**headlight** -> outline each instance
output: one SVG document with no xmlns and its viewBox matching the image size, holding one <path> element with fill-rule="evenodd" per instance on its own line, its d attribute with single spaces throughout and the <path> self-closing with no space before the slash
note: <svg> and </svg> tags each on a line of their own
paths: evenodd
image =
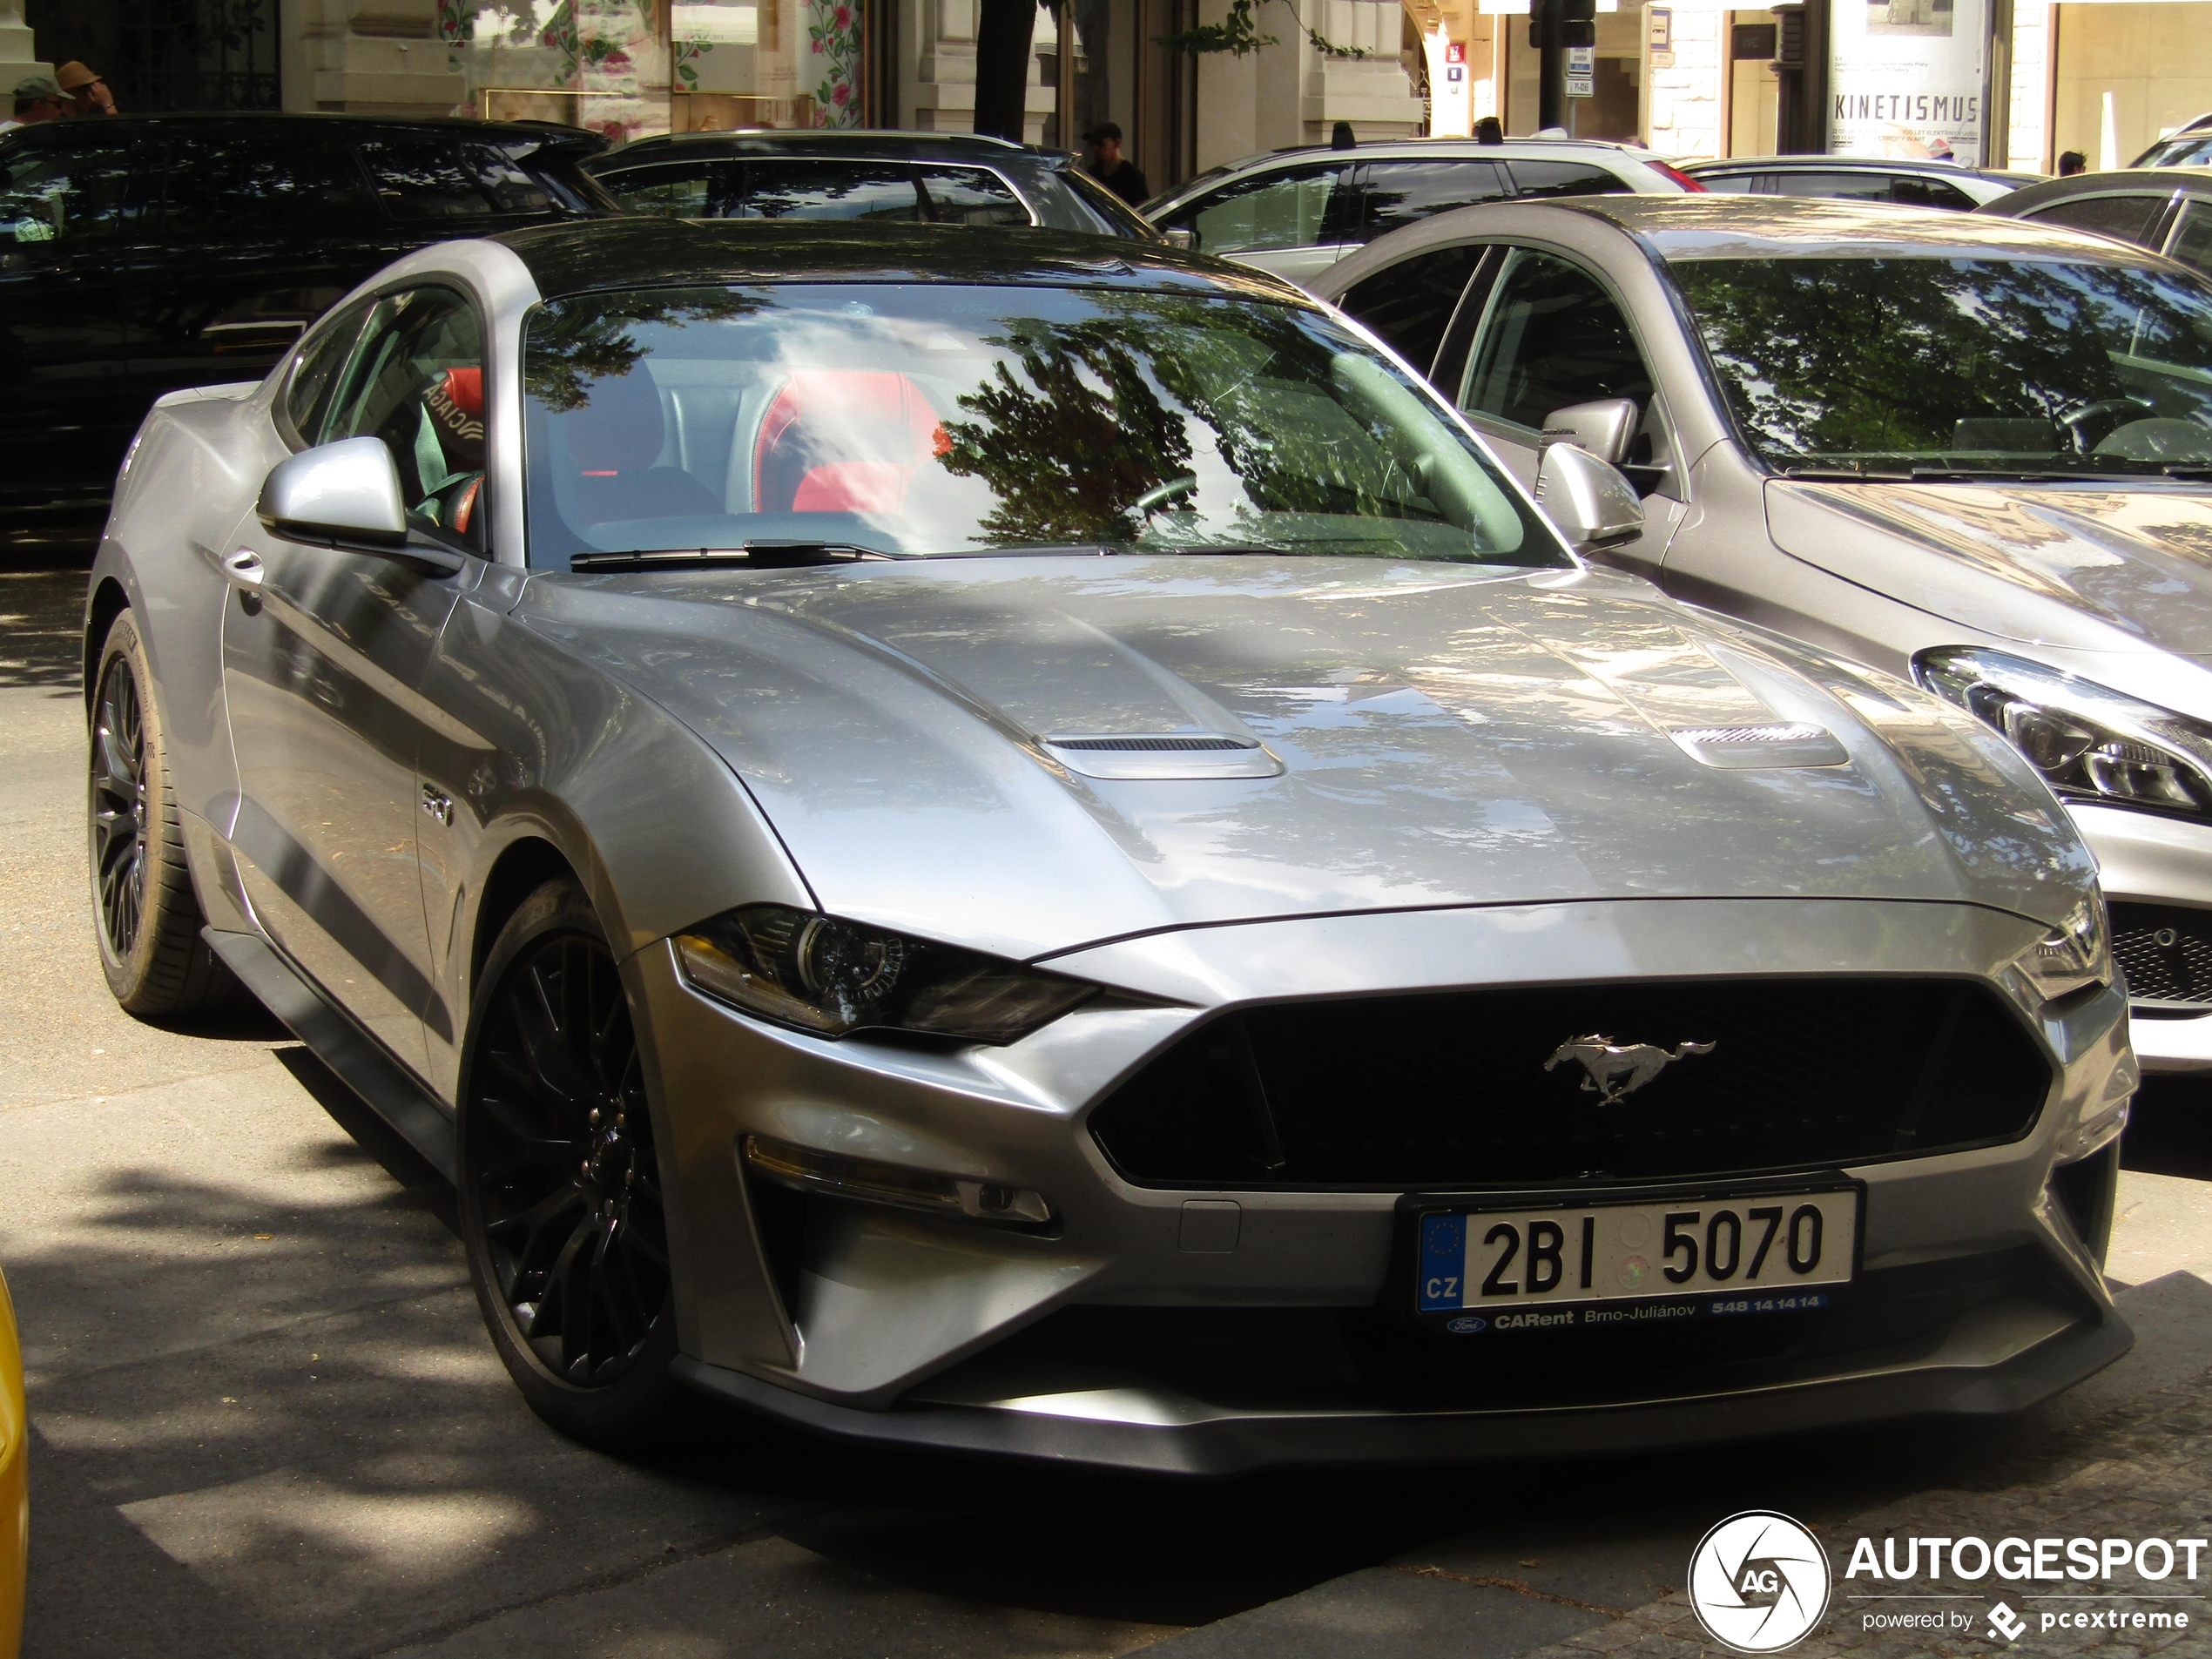
<svg viewBox="0 0 2212 1659">
<path fill-rule="evenodd" d="M 865 1028 L 890 1028 L 995 1044 L 1011 1042 L 1069 1011 L 1096 993 L 1093 986 L 976 953 L 911 939 L 846 921 L 776 905 L 756 905 L 728 912 L 674 938 L 681 971 L 694 987 L 755 1015 L 832 1038 Z"/>
<path fill-rule="evenodd" d="M 1971 712 L 2006 736 L 2056 791 L 2069 799 L 2197 814 L 2212 812 L 2212 727 L 2048 666 L 1980 648 L 1954 647 L 1920 652 L 1913 660 L 1914 678 L 1925 688 Z"/>
<path fill-rule="evenodd" d="M 2031 987 L 2033 995 L 2024 999 L 2033 1007 L 2091 986 L 2108 984 L 2113 975 L 2105 906 L 2101 894 L 2093 894 L 2060 925 L 2016 959 L 2011 966 Z"/>
</svg>

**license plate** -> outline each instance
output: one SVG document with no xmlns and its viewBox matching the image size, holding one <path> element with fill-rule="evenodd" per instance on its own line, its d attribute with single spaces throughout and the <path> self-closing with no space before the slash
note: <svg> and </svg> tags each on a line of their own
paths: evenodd
<svg viewBox="0 0 2212 1659">
<path fill-rule="evenodd" d="M 1432 1211 L 1419 1217 L 1417 1307 L 1423 1313 L 1505 1312 L 1523 1308 L 1695 1298 L 1711 1312 L 1773 1312 L 1825 1306 L 1828 1299 L 1817 1288 L 1849 1283 L 1857 1263 L 1859 1196 L 1856 1189 L 1799 1190 L 1637 1204 L 1531 1209 Z M 1546 1318 L 1528 1325 L 1591 1322 Z"/>
</svg>

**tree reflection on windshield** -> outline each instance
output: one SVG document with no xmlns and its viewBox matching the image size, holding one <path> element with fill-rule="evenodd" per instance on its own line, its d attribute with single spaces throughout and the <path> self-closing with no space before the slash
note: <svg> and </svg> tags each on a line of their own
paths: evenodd
<svg viewBox="0 0 2212 1659">
<path fill-rule="evenodd" d="M 2168 462 L 2212 462 L 2212 293 L 2186 277 L 2123 266 L 2034 260 L 1808 258 L 1678 261 L 1672 267 L 1746 442 L 1768 464 L 1922 462 L 1967 470 L 2027 462 L 2100 471 L 2152 470 Z"/>
</svg>

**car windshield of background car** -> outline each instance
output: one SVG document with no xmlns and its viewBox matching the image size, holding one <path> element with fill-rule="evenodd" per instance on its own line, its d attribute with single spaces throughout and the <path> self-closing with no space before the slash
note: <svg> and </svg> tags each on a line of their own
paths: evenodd
<svg viewBox="0 0 2212 1659">
<path fill-rule="evenodd" d="M 580 553 L 714 550 L 794 543 L 907 557 L 1070 547 L 1116 553 L 1264 552 L 1365 556 L 1525 567 L 1571 562 L 1555 538 L 1424 390 L 1320 314 L 1294 305 L 1194 293 L 1037 286 L 796 284 L 598 292 L 541 305 L 528 320 L 525 348 L 527 511 L 531 564 L 561 569 Z"/>
<path fill-rule="evenodd" d="M 2181 273 L 2106 264 L 2017 259 L 1818 258 L 1676 261 L 1669 269 L 1690 312 L 1744 442 L 1764 463 L 1780 471 L 2009 476 L 2148 475 L 2212 468 L 2212 287 Z"/>
</svg>

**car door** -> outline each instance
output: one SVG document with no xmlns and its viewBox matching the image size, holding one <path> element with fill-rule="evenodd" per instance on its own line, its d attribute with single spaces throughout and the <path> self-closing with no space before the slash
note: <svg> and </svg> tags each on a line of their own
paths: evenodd
<svg viewBox="0 0 2212 1659">
<path fill-rule="evenodd" d="M 1352 219 L 1351 162 L 1336 159 L 1279 167 L 1232 180 L 1183 207 L 1166 220 L 1162 228 L 1192 231 L 1197 249 L 1267 270 L 1295 282 L 1312 280 L 1332 265 L 1343 251 L 1346 226 Z"/>
<path fill-rule="evenodd" d="M 433 989 L 417 862 L 417 761 L 424 729 L 441 721 L 419 689 L 440 630 L 459 594 L 482 570 L 473 557 L 457 575 L 442 575 L 414 561 L 291 542 L 247 517 L 228 563 L 234 585 L 223 616 L 224 685 L 241 794 L 232 838 L 246 892 L 258 920 L 277 944 L 393 1053 L 419 1071 L 426 1067 L 425 1028 L 448 1044 L 460 1022 Z M 482 328 L 470 300 L 453 288 L 426 286 L 381 296 L 327 348 L 305 355 L 288 389 L 307 443 L 374 435 L 391 449 L 413 526 L 457 550 L 475 555 L 489 545 L 482 492 Z"/>
<path fill-rule="evenodd" d="M 1546 421 L 1553 410 L 1601 400 L 1623 398 L 1635 401 L 1639 413 L 1636 437 L 1622 467 L 1644 496 L 1650 527 L 1641 539 L 1604 558 L 1647 576 L 1655 573 L 1680 511 L 1681 481 L 1669 421 L 1627 311 L 1608 284 L 1585 265 L 1554 250 L 1501 244 L 1498 263 L 1468 342 L 1464 368 L 1444 388 L 1487 440 L 1507 469 L 1533 489 Z M 1450 362 L 1440 360 L 1439 372 L 1450 373 Z"/>
<path fill-rule="evenodd" d="M 341 132 L 285 129 L 282 137 L 256 124 L 179 124 L 168 152 L 157 226 L 179 253 L 167 279 L 148 298 L 143 341 L 132 350 L 132 381 L 148 399 L 179 387 L 258 379 L 284 355 L 310 323 L 391 253 L 382 216 L 350 145 Z"/>
<path fill-rule="evenodd" d="M 71 133 L 66 143 L 21 141 L 0 158 L 0 339 L 9 364 L 7 396 L 0 399 L 0 438 L 8 462 L 0 471 L 0 503 L 33 506 L 75 495 L 104 493 L 146 406 L 132 396 L 128 381 L 130 296 L 144 277 L 137 225 L 152 179 L 129 133 Z"/>
</svg>

